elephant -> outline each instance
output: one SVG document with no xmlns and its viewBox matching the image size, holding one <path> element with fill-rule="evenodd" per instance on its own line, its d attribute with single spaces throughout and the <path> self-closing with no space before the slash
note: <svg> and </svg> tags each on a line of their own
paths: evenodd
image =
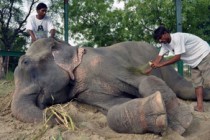
<svg viewBox="0 0 210 140">
<path fill-rule="evenodd" d="M 157 69 L 153 69 L 150 74 L 132 72 L 131 68 L 138 69 L 138 67 L 146 64 L 158 54 L 158 50 L 152 45 L 143 41 L 128 41 L 114 44 L 110 46 L 97 48 L 83 47 L 76 47 L 57 39 L 49 38 L 43 38 L 32 43 L 24 55 L 20 57 L 18 64 L 14 72 L 15 90 L 12 99 L 11 107 L 12 115 L 23 122 L 32 123 L 37 123 L 43 121 L 43 115 L 44 109 L 55 104 L 63 104 L 72 100 L 94 106 L 98 108 L 106 115 L 108 124 L 110 128 L 119 133 L 126 133 L 141 134 L 146 133 L 163 134 L 168 127 L 182 135 L 190 125 L 193 119 L 192 113 L 187 105 L 179 102 L 178 98 L 186 100 L 196 100 L 194 89 L 191 83 L 177 73 L 172 66 L 167 66 Z M 209 100 L 210 96 L 204 93 L 204 99 Z M 210 89 L 204 89 L 205 93 Z"/>
</svg>

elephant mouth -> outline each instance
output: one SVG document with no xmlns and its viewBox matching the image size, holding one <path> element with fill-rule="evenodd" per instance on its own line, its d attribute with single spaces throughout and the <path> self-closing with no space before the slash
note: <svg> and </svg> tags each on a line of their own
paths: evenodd
<svg viewBox="0 0 210 140">
<path fill-rule="evenodd" d="M 71 100 L 69 93 L 70 94 L 69 90 L 70 92 L 70 86 L 68 83 L 68 85 L 56 91 L 49 91 L 45 90 L 42 88 L 37 98 L 37 106 L 42 109 L 43 109 L 52 105 L 57 104 L 62 104 L 67 102 Z"/>
</svg>

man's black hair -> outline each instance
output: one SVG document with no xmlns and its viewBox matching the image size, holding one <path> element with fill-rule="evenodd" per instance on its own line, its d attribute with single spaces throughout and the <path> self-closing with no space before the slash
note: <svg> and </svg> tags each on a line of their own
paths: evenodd
<svg viewBox="0 0 210 140">
<path fill-rule="evenodd" d="M 168 29 L 167 29 L 162 25 L 161 25 L 156 29 L 155 29 L 153 33 L 153 37 L 155 40 L 159 40 L 161 36 L 165 33 L 170 33 Z"/>
<path fill-rule="evenodd" d="M 36 10 L 41 10 L 39 9 L 46 8 L 47 10 L 47 5 L 44 3 L 39 3 L 36 8 Z"/>
</svg>

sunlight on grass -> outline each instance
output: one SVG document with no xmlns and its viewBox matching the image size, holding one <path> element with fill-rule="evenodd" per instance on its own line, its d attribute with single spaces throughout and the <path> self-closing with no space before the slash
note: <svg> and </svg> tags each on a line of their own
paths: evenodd
<svg viewBox="0 0 210 140">
<path fill-rule="evenodd" d="M 0 97 L 2 97 L 6 95 L 10 94 L 14 91 L 15 87 L 14 82 L 12 81 L 4 80 L 0 80 Z"/>
<path fill-rule="evenodd" d="M 7 95 L 13 92 L 15 88 L 14 81 L 13 71 L 12 73 L 11 71 L 7 73 L 5 77 L 5 78 L 0 80 L 0 97 Z"/>
</svg>

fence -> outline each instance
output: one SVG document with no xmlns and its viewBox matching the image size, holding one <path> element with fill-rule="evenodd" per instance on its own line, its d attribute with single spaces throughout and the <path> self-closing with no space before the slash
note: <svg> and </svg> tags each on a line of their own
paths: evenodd
<svg viewBox="0 0 210 140">
<path fill-rule="evenodd" d="M 10 51 L 0 50 L 0 57 L 10 56 L 9 69 L 13 71 L 17 65 L 18 64 L 18 60 L 20 56 L 25 54 L 25 52 Z"/>
<path fill-rule="evenodd" d="M 25 54 L 25 52 L 20 52 L 12 51 L 8 51 L 0 50 L 0 56 L 13 56 L 20 57 L 20 56 Z"/>
</svg>

